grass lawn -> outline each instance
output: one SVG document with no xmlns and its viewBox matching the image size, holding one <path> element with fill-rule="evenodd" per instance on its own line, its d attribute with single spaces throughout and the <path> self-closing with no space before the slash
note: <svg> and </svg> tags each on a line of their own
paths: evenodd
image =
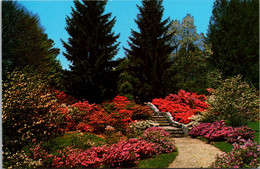
<svg viewBox="0 0 260 169">
<path fill-rule="evenodd" d="M 169 166 L 171 162 L 173 162 L 176 157 L 177 157 L 178 153 L 178 151 L 175 151 L 175 152 L 163 154 L 153 156 L 153 158 L 149 159 L 140 160 L 138 165 L 137 168 L 165 168 Z"/>
<path fill-rule="evenodd" d="M 94 146 L 98 146 L 104 144 L 105 144 L 105 140 L 104 140 L 97 136 L 93 134 L 87 133 L 71 132 L 70 133 L 66 133 L 62 136 L 57 137 L 48 141 L 46 141 L 42 143 L 42 147 L 48 152 L 52 154 L 56 154 L 58 150 L 65 148 L 69 146 L 74 148 L 87 149 Z"/>
<path fill-rule="evenodd" d="M 255 135 L 254 140 L 256 142 L 259 144 L 260 144 L 259 141 L 259 136 L 260 138 L 259 133 L 259 121 L 256 121 L 251 123 L 247 126 L 249 127 L 256 131 L 254 135 Z"/>
<path fill-rule="evenodd" d="M 228 143 L 224 141 L 220 142 L 212 142 L 211 144 L 218 148 L 224 152 L 230 152 L 233 148 L 232 144 Z"/>
</svg>

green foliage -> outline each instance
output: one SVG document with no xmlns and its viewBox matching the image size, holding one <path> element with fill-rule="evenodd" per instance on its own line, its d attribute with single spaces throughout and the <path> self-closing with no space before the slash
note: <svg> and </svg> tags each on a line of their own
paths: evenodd
<svg viewBox="0 0 260 169">
<path fill-rule="evenodd" d="M 17 68 L 23 69 L 29 65 L 33 70 L 46 75 L 55 75 L 51 78 L 53 78 L 52 85 L 56 86 L 61 87 L 59 79 L 61 72 L 61 67 L 60 63 L 56 58 L 59 53 L 59 49 L 54 48 L 54 43 L 44 32 L 44 28 L 40 24 L 38 15 L 33 14 L 23 7 L 22 5 L 15 1 L 2 1 L 2 44 L 3 76 L 3 80 L 7 79 L 8 72 L 12 72 Z"/>
<path fill-rule="evenodd" d="M 216 0 L 213 7 L 212 14 L 209 25 L 206 42 L 212 45 L 213 56 L 209 58 L 212 66 L 222 71 L 225 78 L 239 74 L 243 75 L 244 78 L 250 81 L 258 88 L 259 86 L 259 18 L 259 0 L 242 0 L 244 1 L 236 0 Z"/>
<path fill-rule="evenodd" d="M 212 96 L 208 97 L 207 101 L 210 105 L 209 114 L 214 114 L 215 120 L 224 119 L 229 125 L 236 126 L 240 126 L 254 120 L 258 117 L 259 109 L 259 94 L 255 88 L 250 86 L 247 82 L 242 80 L 242 76 L 240 75 L 234 77 L 226 79 L 218 88 L 212 91 Z"/>
<path fill-rule="evenodd" d="M 157 0 L 153 1 L 143 0 L 142 2 L 142 6 L 138 6 L 139 12 L 135 21 L 140 31 L 139 32 L 132 30 L 131 36 L 128 42 L 130 49 L 125 48 L 128 61 L 127 70 L 126 68 L 127 75 L 127 79 L 128 83 L 126 87 L 133 90 L 130 94 L 134 96 L 134 99 L 138 102 L 142 102 L 151 100 L 156 97 L 160 97 L 165 95 L 168 88 L 169 69 L 171 64 L 169 56 L 174 48 L 170 45 L 169 41 L 173 35 L 167 33 L 169 26 L 169 18 L 165 20 L 162 20 L 163 12 L 162 0 Z M 127 81 L 124 80 L 122 84 Z"/>
<path fill-rule="evenodd" d="M 52 116 L 48 113 L 51 108 L 57 101 L 55 97 L 51 93 L 50 87 L 45 79 L 42 75 L 35 73 L 30 73 L 18 71 L 14 71 L 7 76 L 7 80 L 3 84 L 2 109 L 3 139 L 4 151 L 7 152 L 7 151 L 16 152 L 17 150 L 21 150 L 21 148 L 33 139 L 45 140 L 59 133 L 51 133 L 56 129 L 55 126 L 50 124 L 51 122 Z"/>
<path fill-rule="evenodd" d="M 127 70 L 130 64 L 128 59 L 125 58 L 120 64 L 119 63 L 118 69 L 121 73 L 120 72 L 119 78 L 117 84 L 118 93 L 119 95 L 127 97 L 130 100 L 134 100 L 134 94 L 133 89 L 134 89 L 132 84 L 133 84 L 135 80 L 128 72 L 128 70 Z"/>
<path fill-rule="evenodd" d="M 175 152 L 162 154 L 158 155 L 154 155 L 152 158 L 148 159 L 140 160 L 137 167 L 140 168 L 167 168 L 170 164 L 170 163 L 174 161 L 174 160 L 177 156 L 178 154 L 177 149 Z"/>
<path fill-rule="evenodd" d="M 66 20 L 67 25 L 65 29 L 66 29 L 70 36 L 67 43 L 62 40 L 63 45 L 67 51 L 62 54 L 72 63 L 69 71 L 64 71 L 63 78 L 63 82 L 67 93 L 79 99 L 85 99 L 92 103 L 100 103 L 107 99 L 111 99 L 115 95 L 116 83 L 118 75 L 114 69 L 118 64 L 119 61 L 112 61 L 117 52 L 119 43 L 115 44 L 119 36 L 114 34 L 112 30 L 116 21 L 115 18 L 109 20 L 111 13 L 104 14 L 106 1 L 74 1 L 75 8 L 72 9 L 71 17 L 67 17 Z"/>
</svg>

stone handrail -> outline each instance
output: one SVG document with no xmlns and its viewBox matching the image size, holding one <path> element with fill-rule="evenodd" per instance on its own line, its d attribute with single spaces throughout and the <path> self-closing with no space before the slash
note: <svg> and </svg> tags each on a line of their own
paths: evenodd
<svg viewBox="0 0 260 169">
<path fill-rule="evenodd" d="M 188 132 L 189 130 L 187 125 L 183 124 L 173 120 L 173 118 L 170 112 L 160 112 L 158 108 L 153 104 L 150 102 L 146 102 L 148 103 L 144 103 L 148 106 L 153 110 L 155 116 L 156 115 L 162 115 L 166 117 L 171 125 L 173 126 L 180 127 L 183 131 L 185 136 L 188 136 Z"/>
<path fill-rule="evenodd" d="M 157 107 L 153 104 L 150 102 L 146 102 L 145 104 L 151 108 L 153 111 L 155 116 L 156 115 L 161 115 L 161 113 Z"/>
<path fill-rule="evenodd" d="M 170 112 L 166 112 L 165 111 L 164 116 L 166 116 L 166 117 L 172 126 L 176 126 L 181 127 L 183 131 L 185 136 L 188 136 L 189 129 L 188 128 L 186 125 L 173 120 L 173 118 Z"/>
</svg>

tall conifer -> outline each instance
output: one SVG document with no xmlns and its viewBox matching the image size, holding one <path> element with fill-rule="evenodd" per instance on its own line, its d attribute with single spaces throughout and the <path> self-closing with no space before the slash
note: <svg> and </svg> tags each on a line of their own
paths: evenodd
<svg viewBox="0 0 260 169">
<path fill-rule="evenodd" d="M 238 74 L 242 74 L 246 79 L 254 83 L 256 87 L 259 87 L 259 19 L 259 0 L 216 0 L 213 7 L 212 14 L 210 20 L 209 27 L 207 35 L 207 43 L 212 44 L 213 55 L 210 57 L 211 63 L 214 67 L 222 71 L 225 78 L 230 76 L 234 76 Z"/>
<path fill-rule="evenodd" d="M 75 8 L 72 9 L 71 18 L 67 16 L 66 21 L 67 24 L 66 29 L 70 36 L 67 43 L 62 40 L 64 46 L 66 50 L 63 54 L 71 63 L 70 70 L 64 72 L 64 84 L 68 93 L 80 99 L 86 99 L 92 102 L 100 102 L 110 96 L 113 91 L 113 86 L 116 85 L 115 79 L 113 76 L 113 58 L 117 53 L 119 44 L 115 42 L 120 35 L 115 35 L 112 29 L 116 21 L 114 16 L 110 21 L 111 13 L 105 14 L 104 13 L 106 1 L 74 1 Z"/>
<path fill-rule="evenodd" d="M 139 32 L 132 30 L 130 40 L 128 43 L 131 49 L 126 49 L 127 58 L 129 59 L 128 74 L 136 80 L 131 82 L 133 87 L 133 94 L 136 100 L 143 102 L 144 101 L 151 101 L 152 98 L 164 96 L 166 94 L 169 80 L 169 69 L 171 65 L 170 60 L 170 54 L 174 48 L 170 44 L 170 40 L 173 34 L 168 34 L 169 24 L 169 18 L 162 21 L 163 13 L 164 9 L 162 5 L 162 0 L 142 0 L 142 6 L 137 6 L 140 12 L 137 16 L 137 18 L 135 21 L 139 28 Z"/>
</svg>

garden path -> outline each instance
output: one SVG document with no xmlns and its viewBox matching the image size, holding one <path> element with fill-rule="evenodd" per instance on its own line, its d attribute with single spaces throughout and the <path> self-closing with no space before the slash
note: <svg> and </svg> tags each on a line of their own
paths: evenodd
<svg viewBox="0 0 260 169">
<path fill-rule="evenodd" d="M 215 159 L 217 155 L 222 153 L 222 151 L 212 145 L 206 143 L 200 140 L 187 137 L 183 137 L 185 138 L 173 138 L 175 144 L 178 149 L 178 155 L 175 159 L 169 166 L 168 168 L 208 168 L 210 165 Z"/>
</svg>

